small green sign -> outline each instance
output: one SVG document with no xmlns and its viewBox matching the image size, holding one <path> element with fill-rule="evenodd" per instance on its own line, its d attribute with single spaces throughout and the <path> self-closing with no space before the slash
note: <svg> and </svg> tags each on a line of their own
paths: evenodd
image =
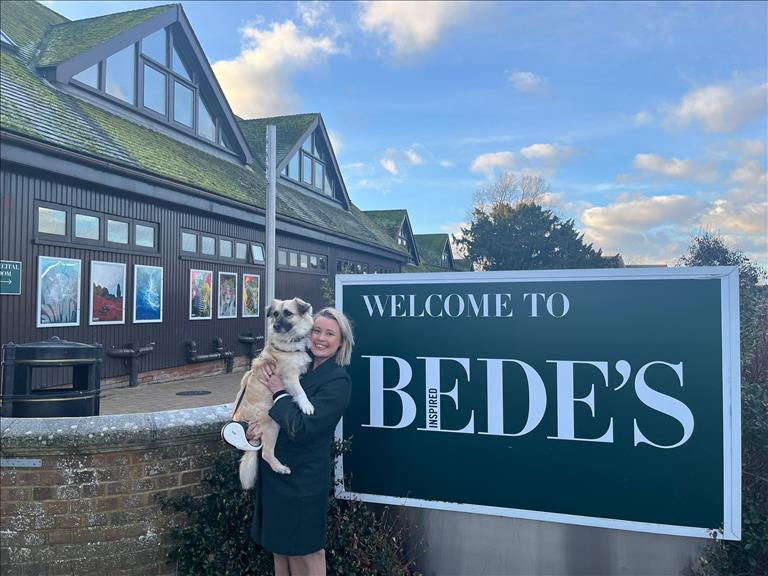
<svg viewBox="0 0 768 576">
<path fill-rule="evenodd" d="M 17 261 L 12 261 L 0 260 L 0 295 L 21 295 L 21 279 L 22 263 Z"/>
<path fill-rule="evenodd" d="M 342 484 L 338 496 L 377 502 L 687 536 L 740 538 L 740 470 L 738 272 L 734 267 L 705 268 L 415 274 L 337 276 L 336 301 L 355 326 L 355 344 L 349 373 L 354 383 L 352 399 L 338 433 L 353 444 L 336 467 Z"/>
</svg>

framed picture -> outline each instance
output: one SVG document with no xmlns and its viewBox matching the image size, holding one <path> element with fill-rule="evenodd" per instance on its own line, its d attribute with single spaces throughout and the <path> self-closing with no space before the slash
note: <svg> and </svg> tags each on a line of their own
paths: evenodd
<svg viewBox="0 0 768 576">
<path fill-rule="evenodd" d="M 237 318 L 237 295 L 238 285 L 236 273 L 223 272 L 219 272 L 218 277 L 218 305 L 217 318 Z"/>
<path fill-rule="evenodd" d="M 91 276 L 89 310 L 89 324 L 93 325 L 100 324 L 125 324 L 125 301 L 124 294 L 126 271 L 126 265 L 122 263 L 91 261 Z"/>
<path fill-rule="evenodd" d="M 191 269 L 190 274 L 189 297 L 189 320 L 204 320 L 212 318 L 212 271 L 204 270 Z"/>
<path fill-rule="evenodd" d="M 248 274 L 244 273 L 242 282 L 243 286 L 242 295 L 243 299 L 242 310 L 242 317 L 257 317 L 261 314 L 259 313 L 260 305 L 260 276 L 257 274 Z"/>
<path fill-rule="evenodd" d="M 163 316 L 163 267 L 144 265 L 134 265 L 133 317 L 133 323 L 145 323 L 162 322 Z"/>
<path fill-rule="evenodd" d="M 37 314 L 37 328 L 49 327 L 80 326 L 81 260 L 46 256 L 38 256 Z"/>
</svg>

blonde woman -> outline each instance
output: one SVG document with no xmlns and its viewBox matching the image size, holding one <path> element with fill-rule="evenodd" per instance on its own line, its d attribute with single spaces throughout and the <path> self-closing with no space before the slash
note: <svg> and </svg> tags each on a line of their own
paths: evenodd
<svg viewBox="0 0 768 576">
<path fill-rule="evenodd" d="M 349 403 L 351 392 L 351 381 L 344 367 L 349 364 L 354 340 L 350 324 L 343 313 L 333 308 L 325 308 L 316 314 L 310 338 L 312 366 L 300 381 L 314 409 L 313 415 L 304 415 L 285 390 L 282 380 L 267 366 L 264 374 L 269 378 L 268 385 L 274 394 L 274 404 L 269 414 L 280 426 L 275 452 L 277 458 L 291 469 L 290 475 L 277 474 L 260 459 L 254 516 L 251 537 L 265 549 L 273 553 L 276 576 L 321 576 L 326 574 L 325 549 L 325 533 L 329 490 L 331 486 L 331 444 L 336 426 Z M 253 442 L 261 436 L 258 427 L 252 426 L 245 435 Z"/>
</svg>

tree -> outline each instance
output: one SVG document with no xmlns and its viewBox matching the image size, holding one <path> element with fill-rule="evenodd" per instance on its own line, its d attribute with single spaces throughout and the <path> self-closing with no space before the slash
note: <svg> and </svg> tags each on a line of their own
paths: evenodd
<svg viewBox="0 0 768 576">
<path fill-rule="evenodd" d="M 708 232 L 693 238 L 686 254 L 681 257 L 677 264 L 687 266 L 738 266 L 739 272 L 741 366 L 742 428 L 742 537 L 741 542 L 712 541 L 691 572 L 697 576 L 718 576 L 722 574 L 738 574 L 748 576 L 763 575 L 768 564 L 768 419 L 766 415 L 768 411 L 768 287 L 759 283 L 766 278 L 766 271 L 755 265 L 740 251 L 730 249 L 722 237 Z"/>
<path fill-rule="evenodd" d="M 488 206 L 475 206 L 469 226 L 461 229 L 463 237 L 454 240 L 463 249 L 475 270 L 507 270 L 617 267 L 619 263 L 618 257 L 604 258 L 601 250 L 594 250 L 591 244 L 585 244 L 582 235 L 575 230 L 573 220 L 562 220 L 551 212 L 532 202 L 519 201 L 514 205 L 507 201 L 498 201 Z"/>
</svg>

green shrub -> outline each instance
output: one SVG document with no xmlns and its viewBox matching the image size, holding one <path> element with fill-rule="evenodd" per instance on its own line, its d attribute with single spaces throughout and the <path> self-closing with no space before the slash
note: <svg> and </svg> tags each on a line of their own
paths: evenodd
<svg viewBox="0 0 768 576">
<path fill-rule="evenodd" d="M 239 452 L 231 450 L 218 457 L 204 481 L 206 496 L 196 498 L 186 495 L 168 499 L 162 504 L 165 510 L 183 514 L 188 521 L 173 529 L 171 535 L 174 545 L 168 557 L 171 562 L 176 562 L 180 576 L 246 576 L 269 575 L 273 573 L 272 555 L 252 542 L 249 536 L 253 509 L 253 491 L 241 490 L 238 475 Z M 413 556 L 406 544 L 406 533 L 386 507 L 378 514 L 361 502 L 336 499 L 330 494 L 326 552 L 328 574 L 351 575 L 412 576 Z M 348 443 L 334 447 L 336 451 L 348 449 Z"/>
</svg>

